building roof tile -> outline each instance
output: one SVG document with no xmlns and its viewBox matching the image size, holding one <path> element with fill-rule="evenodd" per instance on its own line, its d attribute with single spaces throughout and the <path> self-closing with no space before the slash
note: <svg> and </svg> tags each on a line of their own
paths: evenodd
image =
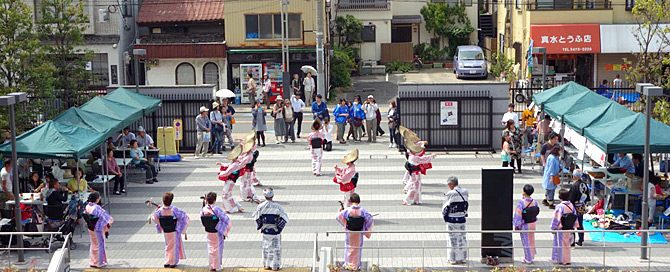
<svg viewBox="0 0 670 272">
<path fill-rule="evenodd" d="M 224 4 L 223 0 L 144 0 L 139 10 L 138 21 L 139 24 L 161 23 L 186 22 L 215 21 L 224 19 Z"/>
</svg>

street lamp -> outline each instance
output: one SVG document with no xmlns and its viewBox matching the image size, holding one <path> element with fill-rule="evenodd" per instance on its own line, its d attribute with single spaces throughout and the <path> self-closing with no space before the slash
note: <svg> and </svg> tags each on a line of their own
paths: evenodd
<svg viewBox="0 0 670 272">
<path fill-rule="evenodd" d="M 15 112 L 15 104 L 27 101 L 27 94 L 23 92 L 14 92 L 16 93 L 11 93 L 5 96 L 0 96 L 0 106 L 9 106 L 9 111 L 11 136 L 12 156 L 12 174 L 11 172 L 13 192 L 15 204 L 14 206 L 15 210 L 15 216 L 16 232 L 22 232 L 21 217 L 21 213 L 19 205 L 20 201 L 18 175 L 18 169 L 16 145 L 16 135 Z M 23 247 L 23 235 L 17 235 L 17 247 Z M 23 250 L 18 250 L 18 262 L 24 262 L 24 254 Z"/>
<path fill-rule="evenodd" d="M 663 94 L 663 89 L 648 83 L 637 83 L 635 91 L 645 96 L 646 101 L 645 112 L 645 133 L 644 156 L 643 194 L 642 201 L 642 230 L 648 230 L 649 207 L 650 203 L 648 201 L 649 189 L 648 185 L 649 181 L 650 149 L 650 132 L 651 108 L 652 98 L 664 95 Z M 645 260 L 648 259 L 648 250 L 647 246 L 648 242 L 648 232 L 642 232 L 641 243 L 641 259 Z"/>
<path fill-rule="evenodd" d="M 138 57 L 142 56 L 146 56 L 146 49 L 133 49 L 134 70 L 135 86 L 136 93 L 139 93 L 139 61 Z"/>
</svg>

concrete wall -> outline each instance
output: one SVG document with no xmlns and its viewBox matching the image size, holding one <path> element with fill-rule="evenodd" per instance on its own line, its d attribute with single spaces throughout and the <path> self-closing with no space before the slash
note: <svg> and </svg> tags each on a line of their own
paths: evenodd
<svg viewBox="0 0 670 272">
<path fill-rule="evenodd" d="M 195 70 L 196 85 L 204 84 L 203 81 L 203 68 L 206 63 L 212 62 L 218 65 L 219 69 L 219 80 L 220 88 L 225 88 L 227 85 L 227 64 L 226 59 L 159 59 L 157 65 L 148 65 L 146 73 L 147 75 L 147 85 L 176 85 L 176 69 L 179 64 L 186 62 L 194 66 Z"/>
<path fill-rule="evenodd" d="M 604 79 L 611 83 L 617 74 L 621 75 L 622 79 L 626 80 L 625 77 L 625 71 L 606 71 L 606 65 L 611 64 L 624 64 L 624 58 L 632 64 L 636 63 L 636 57 L 632 54 L 627 54 L 623 53 L 621 54 L 597 54 L 597 71 L 595 79 L 596 79 L 597 84 L 594 86 L 598 86 Z"/>
<path fill-rule="evenodd" d="M 120 71 L 118 66 L 119 64 L 119 52 L 118 47 L 114 48 L 112 44 L 92 44 L 88 45 L 77 47 L 77 49 L 84 50 L 90 50 L 96 53 L 106 53 L 107 55 L 109 81 L 108 85 L 118 86 L 118 82 L 112 85 L 111 68 L 112 65 L 117 65 L 117 73 Z"/>
</svg>

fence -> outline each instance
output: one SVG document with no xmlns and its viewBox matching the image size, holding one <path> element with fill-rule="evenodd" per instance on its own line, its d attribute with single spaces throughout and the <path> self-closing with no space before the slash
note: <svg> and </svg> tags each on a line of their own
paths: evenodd
<svg viewBox="0 0 670 272">
<path fill-rule="evenodd" d="M 641 103 L 637 103 L 640 99 L 640 95 L 636 92 L 634 87 L 613 87 L 602 85 L 603 86 L 589 88 L 593 91 L 603 96 L 619 103 L 634 111 L 638 112 L 643 111 L 643 106 Z M 522 112 L 532 100 L 532 96 L 543 91 L 541 87 L 531 86 L 533 87 L 513 87 L 509 89 L 510 100 L 515 106 L 515 111 Z"/>
<path fill-rule="evenodd" d="M 397 61 L 409 63 L 413 61 L 413 47 L 412 43 L 381 43 L 381 63 L 387 64 L 393 61 Z"/>
<path fill-rule="evenodd" d="M 9 236 L 8 246 L 0 248 L 0 252 L 7 252 L 7 259 L 2 258 L 3 264 L 6 260 L 8 263 L 8 267 L 12 266 L 11 260 L 12 256 L 10 253 L 13 251 L 45 251 L 51 254 L 52 252 L 52 245 L 55 241 L 54 238 L 58 236 L 63 237 L 63 245 L 51 256 L 57 258 L 49 264 L 48 272 L 55 271 L 53 272 L 69 271 L 70 254 L 70 250 L 72 239 L 72 234 L 63 235 L 61 232 L 2 232 L 0 236 Z M 44 243 L 46 247 L 23 247 L 23 245 L 16 245 L 16 247 L 11 247 L 15 235 L 23 235 L 25 240 L 25 236 L 48 236 L 49 238 Z M 52 270 L 52 265 L 54 266 Z"/>
<path fill-rule="evenodd" d="M 524 246 L 517 240 L 512 239 L 512 244 L 496 246 L 484 246 L 469 242 L 462 248 L 467 249 L 467 256 L 466 263 L 462 266 L 452 266 L 447 263 L 447 239 L 449 233 L 482 234 L 505 234 L 509 235 L 524 233 L 544 234 L 552 237 L 556 233 L 572 233 L 583 232 L 590 235 L 599 235 L 604 238 L 605 233 L 621 233 L 621 230 L 586 230 L 582 231 L 568 230 L 497 230 L 493 231 L 475 230 L 460 231 L 373 231 L 370 239 L 365 241 L 363 245 L 362 260 L 368 267 L 375 265 L 380 268 L 402 268 L 411 270 L 429 268 L 437 269 L 444 268 L 472 271 L 480 271 L 494 268 L 481 263 L 480 249 L 504 249 L 522 252 Z M 650 243 L 646 246 L 642 246 L 638 243 L 629 243 L 615 244 L 604 242 L 589 242 L 572 252 L 572 266 L 576 268 L 625 268 L 625 270 L 651 271 L 656 268 L 660 271 L 667 271 L 668 252 L 670 254 L 670 246 L 666 244 L 654 244 Z M 330 265 L 336 265 L 334 260 L 343 260 L 338 255 L 344 248 L 344 236 L 348 233 L 363 233 L 359 232 L 334 231 L 325 233 L 326 239 L 322 239 L 319 232 L 314 234 L 313 271 L 323 272 Z M 552 262 L 538 261 L 552 255 L 547 253 L 554 245 L 542 245 L 535 242 L 538 252 L 536 262 L 532 264 L 523 264 L 524 271 L 529 271 L 536 268 L 552 269 L 556 266 Z M 643 247 L 648 249 L 648 259 L 640 262 L 639 255 Z M 639 232 L 668 234 L 670 230 L 644 230 Z M 413 239 L 424 238 L 420 241 L 406 241 L 410 235 Z M 523 257 L 522 253 L 513 260 L 521 261 Z M 510 266 L 501 259 L 501 267 Z M 633 253 L 624 249 L 640 249 Z M 578 256 L 581 254 L 589 254 L 589 256 Z M 362 266 L 361 270 L 370 270 Z M 323 248 L 331 248 L 331 252 Z M 331 239 L 334 235 L 338 239 Z M 639 266 L 632 265 L 639 263 Z"/>
</svg>

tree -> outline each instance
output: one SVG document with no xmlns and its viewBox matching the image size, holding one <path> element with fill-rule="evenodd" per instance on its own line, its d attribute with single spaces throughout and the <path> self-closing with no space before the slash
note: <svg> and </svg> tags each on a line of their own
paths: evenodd
<svg viewBox="0 0 670 272">
<path fill-rule="evenodd" d="M 38 27 L 41 38 L 46 45 L 49 58 L 56 68 L 54 72 L 54 87 L 58 97 L 65 103 L 63 109 L 84 104 L 91 96 L 87 90 L 90 74 L 86 69 L 86 63 L 92 59 L 92 51 L 84 50 L 77 47 L 84 45 L 84 33 L 90 20 L 84 12 L 87 1 L 83 0 L 41 0 L 41 19 Z"/>
<path fill-rule="evenodd" d="M 358 19 L 350 14 L 345 16 L 337 16 L 335 19 L 335 36 L 337 36 L 337 42 L 339 46 L 345 47 L 349 47 L 355 44 L 363 42 L 361 35 L 363 27 L 362 22 Z"/>
<path fill-rule="evenodd" d="M 50 75 L 53 71 L 53 66 L 47 61 L 46 56 L 38 36 L 34 31 L 31 9 L 21 0 L 0 0 L 0 96 L 13 92 L 26 92 L 31 97 L 38 97 L 42 99 L 32 99 L 27 110 L 16 110 L 17 134 L 31 127 L 31 121 L 35 120 L 36 116 L 43 107 L 42 102 L 52 98 L 51 79 Z M 0 127 L 4 128 L 8 126 L 5 109 L 2 109 L 3 113 L 0 119 Z"/>
<path fill-rule="evenodd" d="M 664 23 L 670 21 L 670 2 L 666 1 L 646 0 L 636 0 L 633 10 L 633 14 L 637 22 L 636 28 L 633 33 L 640 47 L 640 52 L 635 54 L 637 59 L 633 64 L 626 72 L 627 79 L 631 82 L 643 82 L 650 83 L 670 89 L 670 81 L 668 78 L 670 71 L 668 67 L 670 64 L 670 54 L 662 52 L 670 46 L 670 41 L 667 36 L 670 30 Z M 655 44 L 658 48 L 656 51 L 651 49 Z"/>
<path fill-rule="evenodd" d="M 331 77 L 330 75 L 331 86 L 335 88 L 342 87 L 348 87 L 352 85 L 351 75 L 351 71 L 357 67 L 354 60 L 355 52 L 352 48 L 337 47 L 333 50 L 333 54 L 331 64 Z"/>
<path fill-rule="evenodd" d="M 467 44 L 469 43 L 469 35 L 475 30 L 471 25 L 470 21 L 465 11 L 465 6 L 461 3 L 453 5 L 446 3 L 437 3 L 429 2 L 422 8 L 420 12 L 426 22 L 425 26 L 427 31 L 431 32 L 435 38 L 444 39 L 446 37 L 449 49 L 447 53 L 450 56 L 454 54 L 457 46 Z"/>
</svg>

